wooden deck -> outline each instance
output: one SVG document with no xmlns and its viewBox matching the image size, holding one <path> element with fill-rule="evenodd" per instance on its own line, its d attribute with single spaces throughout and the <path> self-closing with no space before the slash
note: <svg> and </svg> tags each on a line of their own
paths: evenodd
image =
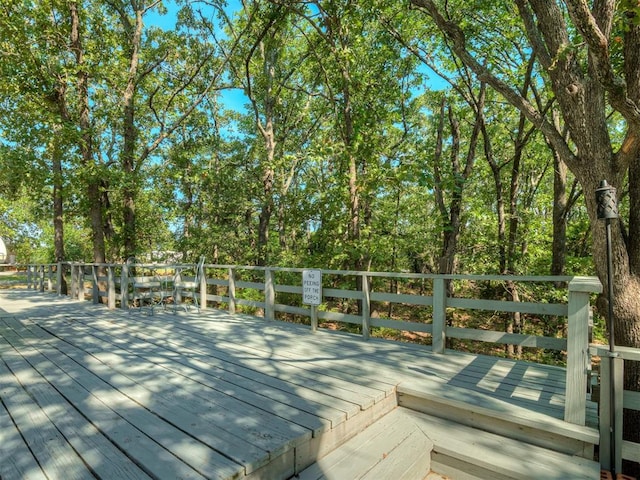
<svg viewBox="0 0 640 480">
<path fill-rule="evenodd" d="M 396 407 L 400 390 L 421 390 L 453 402 L 463 400 L 509 415 L 529 415 L 532 422 L 557 421 L 563 417 L 565 369 L 483 356 L 461 354 L 433 355 L 425 347 L 373 339 L 367 342 L 350 334 L 322 331 L 313 334 L 308 327 L 211 310 L 196 314 L 107 310 L 103 307 L 25 290 L 0 290 L 0 477 L 4 480 L 31 478 L 69 479 L 202 478 L 290 478 Z"/>
</svg>

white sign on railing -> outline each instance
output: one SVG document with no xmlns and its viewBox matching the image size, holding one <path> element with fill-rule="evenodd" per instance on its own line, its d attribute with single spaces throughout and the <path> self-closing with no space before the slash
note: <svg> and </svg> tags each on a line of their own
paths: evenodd
<svg viewBox="0 0 640 480">
<path fill-rule="evenodd" d="M 303 304 L 319 306 L 322 300 L 322 275 L 321 270 L 303 270 L 302 280 L 303 298 Z"/>
</svg>

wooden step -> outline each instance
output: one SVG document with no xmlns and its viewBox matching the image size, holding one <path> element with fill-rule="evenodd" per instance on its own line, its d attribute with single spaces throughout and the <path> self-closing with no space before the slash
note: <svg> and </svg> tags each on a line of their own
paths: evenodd
<svg viewBox="0 0 640 480">
<path fill-rule="evenodd" d="M 480 396 L 469 396 L 469 392 L 459 389 L 454 386 L 448 386 L 445 396 L 412 386 L 400 384 L 397 389 L 399 405 L 412 410 L 451 420 L 461 424 L 503 436 L 567 454 L 580 456 L 589 459 L 594 458 L 594 446 L 599 443 L 599 434 L 596 428 L 572 424 L 545 414 L 537 412 L 505 402 Z"/>
<path fill-rule="evenodd" d="M 414 411 L 406 411 L 405 415 L 413 419 L 415 426 L 426 434 L 433 443 L 432 460 L 432 467 L 434 471 L 457 480 L 505 480 L 509 479 L 528 480 L 577 480 L 586 479 L 593 480 L 599 478 L 600 467 L 598 463 L 581 457 L 564 454 L 460 424 L 456 422 Z"/>
<path fill-rule="evenodd" d="M 385 479 L 422 480 L 427 476 L 430 470 L 432 444 L 425 433 L 418 428 L 414 420 L 405 409 L 396 408 L 392 411 L 351 439 L 301 472 L 297 478 L 301 480 L 324 480 L 365 479 L 374 480 Z"/>
</svg>

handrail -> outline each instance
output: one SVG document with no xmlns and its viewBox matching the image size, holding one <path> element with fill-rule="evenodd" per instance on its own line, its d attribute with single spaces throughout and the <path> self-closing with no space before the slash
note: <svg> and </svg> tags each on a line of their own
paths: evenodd
<svg viewBox="0 0 640 480">
<path fill-rule="evenodd" d="M 323 309 L 313 310 L 319 319 L 362 325 L 363 338 L 367 339 L 371 327 L 383 327 L 430 334 L 432 339 L 431 349 L 434 353 L 446 354 L 447 338 L 471 339 L 487 342 L 563 350 L 567 351 L 565 421 L 584 426 L 586 419 L 587 372 L 589 365 L 589 344 L 590 294 L 602 292 L 602 286 L 596 277 L 497 275 L 447 275 L 389 272 L 327 270 L 320 270 L 324 277 L 359 278 L 360 288 L 345 288 L 327 284 L 322 293 L 322 301 L 332 298 L 352 299 L 360 303 L 360 314 L 350 314 Z M 303 289 L 301 280 L 278 283 L 278 274 L 301 274 L 304 268 L 205 264 L 198 298 L 202 309 L 215 305 L 224 304 L 230 313 L 235 313 L 239 305 L 263 309 L 265 319 L 274 320 L 278 314 L 289 314 L 312 317 L 311 309 L 299 302 L 283 303 L 278 294 L 290 294 L 302 297 Z M 116 308 L 118 300 L 122 308 L 128 308 L 127 264 L 66 262 L 58 264 L 28 265 L 28 287 L 39 288 L 41 292 L 45 290 L 54 291 L 53 272 L 57 275 L 55 290 L 60 294 L 60 276 L 65 267 L 70 270 L 71 280 L 70 296 L 82 300 L 88 294 L 95 304 L 104 296 L 109 308 Z M 463 328 L 454 328 L 447 325 L 447 311 L 456 308 L 562 316 L 567 317 L 567 337 L 561 338 Z M 568 301 L 555 303 L 500 301 L 448 297 L 446 283 L 451 280 L 505 282 L 561 282 L 566 284 Z M 384 302 L 431 308 L 431 322 L 404 321 L 372 316 L 371 302 Z M 429 280 L 431 288 L 429 294 L 377 292 L 371 285 L 374 278 L 396 280 Z M 187 266 L 193 268 L 194 264 L 171 264 L 149 263 L 150 267 L 168 272 Z M 242 291 L 256 290 L 261 297 L 243 298 Z M 248 281 L 240 278 L 244 272 L 254 277 Z"/>
</svg>

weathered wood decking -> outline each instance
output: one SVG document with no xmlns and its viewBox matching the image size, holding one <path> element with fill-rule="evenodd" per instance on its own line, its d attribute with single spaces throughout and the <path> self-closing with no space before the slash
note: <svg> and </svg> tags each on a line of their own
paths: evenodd
<svg viewBox="0 0 640 480">
<path fill-rule="evenodd" d="M 197 314 L 122 312 L 25 290 L 0 290 L 0 477 L 7 480 L 25 478 L 220 478 L 289 478 L 396 406 L 398 386 L 426 391 L 454 401 L 466 400 L 510 415 L 523 412 L 540 421 L 563 418 L 565 371 L 558 368 L 483 356 L 460 354 L 432 355 L 425 347 L 378 340 L 363 342 L 360 338 L 336 332 L 311 333 L 308 327 L 210 310 Z"/>
</svg>

